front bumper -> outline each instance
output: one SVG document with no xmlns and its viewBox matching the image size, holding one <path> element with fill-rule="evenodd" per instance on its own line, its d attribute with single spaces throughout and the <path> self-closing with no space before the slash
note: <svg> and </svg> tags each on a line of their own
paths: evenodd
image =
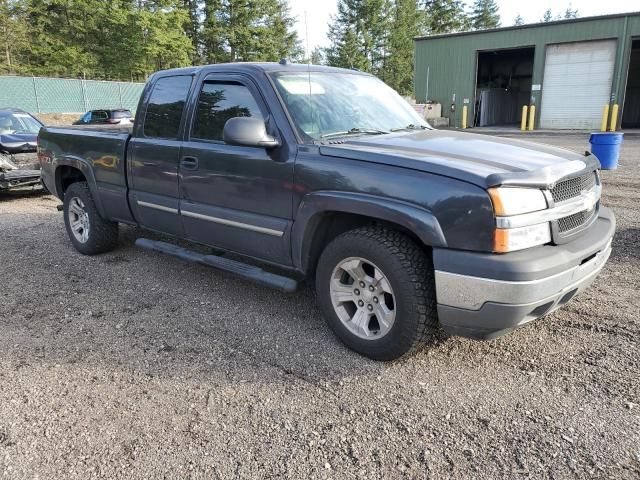
<svg viewBox="0 0 640 480">
<path fill-rule="evenodd" d="M 551 246 L 544 246 L 503 255 L 456 251 L 444 249 L 434 249 L 435 278 L 439 320 L 444 329 L 450 334 L 481 339 L 491 339 L 554 311 L 590 285 L 603 267 L 610 255 L 612 238 L 615 231 L 615 217 L 610 210 L 602 207 L 597 220 L 582 236 L 567 244 Z"/>
<path fill-rule="evenodd" d="M 5 172 L 0 172 L 0 192 L 16 191 L 40 189 L 41 187 L 41 178 L 39 170 L 13 170 Z"/>
</svg>

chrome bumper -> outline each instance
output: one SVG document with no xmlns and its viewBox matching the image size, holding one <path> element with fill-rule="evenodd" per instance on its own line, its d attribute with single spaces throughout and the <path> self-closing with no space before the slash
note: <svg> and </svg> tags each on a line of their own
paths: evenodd
<svg viewBox="0 0 640 480">
<path fill-rule="evenodd" d="M 435 272 L 437 300 L 439 304 L 471 310 L 479 310 L 485 303 L 490 302 L 508 304 L 533 304 L 555 299 L 564 293 L 580 287 L 587 282 L 591 282 L 600 271 L 608 259 L 611 253 L 611 240 L 606 247 L 585 263 L 557 274 L 541 279 L 529 281 L 506 281 L 475 277 L 440 271 Z"/>
<path fill-rule="evenodd" d="M 558 263 L 554 260 L 547 261 L 545 267 L 555 267 L 554 272 L 531 280 L 487 278 L 491 276 L 465 275 L 460 266 L 463 262 L 448 262 L 459 270 L 454 272 L 438 269 L 440 262 L 436 260 L 435 281 L 439 320 L 443 328 L 450 334 L 483 339 L 493 338 L 550 313 L 566 303 L 589 286 L 607 262 L 612 250 L 612 237 L 615 230 L 615 216 L 607 209 L 599 220 L 600 224 L 591 230 L 587 237 L 582 239 L 583 248 L 577 249 L 575 245 L 568 244 L 548 248 L 560 253 L 559 258 L 570 257 L 571 261 L 565 269 L 561 267 L 564 263 Z M 542 254 L 538 254 L 529 261 L 520 261 L 519 265 L 526 272 L 528 268 L 536 269 Z M 477 269 L 492 260 L 485 255 L 479 254 L 473 268 Z M 505 268 L 512 263 L 502 256 L 499 260 L 500 268 Z M 471 253 L 462 253 L 464 260 L 469 262 Z M 527 253 L 523 252 L 517 257 L 521 260 Z M 585 247 L 584 243 L 591 245 L 591 250 Z"/>
</svg>

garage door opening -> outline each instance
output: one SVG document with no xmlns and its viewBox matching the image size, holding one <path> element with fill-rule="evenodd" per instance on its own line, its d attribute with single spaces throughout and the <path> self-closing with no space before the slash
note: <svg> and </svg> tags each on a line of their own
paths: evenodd
<svg viewBox="0 0 640 480">
<path fill-rule="evenodd" d="M 540 129 L 578 129 L 591 130 L 600 129 L 603 107 L 610 102 L 612 84 L 617 47 L 616 39 L 615 40 L 589 41 L 550 45 L 546 49 L 540 112 Z"/>
<path fill-rule="evenodd" d="M 515 126 L 520 124 L 521 109 L 523 105 L 528 105 L 531 96 L 531 92 L 535 47 L 527 48 L 478 52 L 478 60 L 476 90 L 476 102 L 474 126 Z"/>
<path fill-rule="evenodd" d="M 621 125 L 623 129 L 636 128 L 640 128 L 640 38 L 632 41 L 632 47 L 629 66 L 622 121 Z"/>
</svg>

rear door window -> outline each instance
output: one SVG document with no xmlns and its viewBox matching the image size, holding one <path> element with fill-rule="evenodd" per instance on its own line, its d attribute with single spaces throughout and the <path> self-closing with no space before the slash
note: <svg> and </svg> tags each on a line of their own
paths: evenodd
<svg viewBox="0 0 640 480">
<path fill-rule="evenodd" d="M 203 85 L 198 101 L 191 137 L 198 139 L 218 141 L 223 141 L 223 129 L 227 120 L 236 117 L 251 117 L 265 119 L 257 102 L 250 90 L 243 84 L 236 82 L 207 81 Z"/>
<path fill-rule="evenodd" d="M 143 132 L 146 137 L 169 139 L 176 139 L 178 135 L 181 120 L 186 100 L 192 80 L 192 76 L 175 76 L 161 78 L 155 84 L 148 102 L 144 123 Z"/>
</svg>

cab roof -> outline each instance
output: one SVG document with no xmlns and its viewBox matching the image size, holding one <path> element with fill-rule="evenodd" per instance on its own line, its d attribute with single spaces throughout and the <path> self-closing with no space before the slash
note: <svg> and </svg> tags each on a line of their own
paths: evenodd
<svg viewBox="0 0 640 480">
<path fill-rule="evenodd" d="M 176 68 L 157 72 L 152 76 L 167 76 L 179 74 L 186 75 L 191 75 L 196 74 L 203 70 L 213 73 L 218 72 L 257 73 L 262 72 L 266 73 L 277 72 L 308 72 L 345 73 L 370 75 L 362 71 L 318 65 L 299 64 L 282 61 L 280 62 L 242 62 L 214 64 L 190 67 Z"/>
</svg>

